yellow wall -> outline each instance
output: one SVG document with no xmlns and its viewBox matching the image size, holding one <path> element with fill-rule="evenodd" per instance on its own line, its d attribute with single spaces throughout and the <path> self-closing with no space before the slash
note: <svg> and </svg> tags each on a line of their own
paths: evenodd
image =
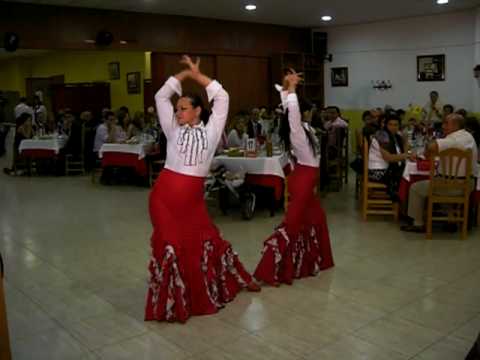
<svg viewBox="0 0 480 360">
<path fill-rule="evenodd" d="M 132 112 L 140 110 L 143 110 L 143 84 L 145 65 L 145 57 L 144 52 L 114 51 L 62 51 L 54 52 L 39 58 L 35 58 L 32 64 L 32 77 L 46 77 L 65 74 L 65 83 L 94 82 L 110 82 L 111 96 L 111 105 L 112 109 L 116 109 L 122 106 L 127 106 Z M 141 74 L 141 88 L 142 92 L 139 94 L 127 94 L 126 74 L 130 72 L 137 72 L 138 70 Z M 120 62 L 120 80 L 109 80 L 108 65 L 111 62 Z"/>
<path fill-rule="evenodd" d="M 121 106 L 127 106 L 131 112 L 142 111 L 144 107 L 143 92 L 143 83 L 146 65 L 146 56 L 144 52 L 117 51 L 54 51 L 41 56 L 32 57 L 27 60 L 19 58 L 13 59 L 0 63 L 0 90 L 20 91 L 21 95 L 25 95 L 25 77 L 47 77 L 64 74 L 66 83 L 93 82 L 110 82 L 111 96 L 111 109 L 117 109 Z M 130 72 L 141 72 L 141 94 L 127 94 L 126 74 Z M 120 62 L 120 80 L 109 80 L 108 66 L 109 62 Z"/>
<path fill-rule="evenodd" d="M 151 79 L 151 52 L 145 52 L 145 79 Z"/>
<path fill-rule="evenodd" d="M 26 95 L 25 84 L 25 78 L 31 76 L 30 72 L 29 61 L 26 59 L 19 58 L 14 61 L 13 59 L 0 62 L 0 90 L 7 91 L 18 91 L 21 97 Z"/>
</svg>

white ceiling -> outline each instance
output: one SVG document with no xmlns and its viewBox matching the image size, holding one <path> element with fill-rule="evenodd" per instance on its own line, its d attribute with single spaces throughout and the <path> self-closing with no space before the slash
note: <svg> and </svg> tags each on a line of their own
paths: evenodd
<svg viewBox="0 0 480 360">
<path fill-rule="evenodd" d="M 334 16 L 334 21 L 330 22 L 328 26 L 335 25 L 360 23 L 407 17 L 435 14 L 472 8 L 480 6 L 480 0 L 450 0 L 450 4 L 441 6 L 437 5 L 435 0 L 178 0 L 174 1 L 170 0 L 12 0 L 18 2 L 61 5 L 105 9 L 113 9 L 151 13 L 170 14 L 252 22 L 266 23 L 299 27 L 318 27 L 325 24 L 320 19 L 322 15 L 328 14 Z M 253 12 L 245 11 L 244 6 L 249 3 L 257 4 L 257 10 Z"/>
</svg>

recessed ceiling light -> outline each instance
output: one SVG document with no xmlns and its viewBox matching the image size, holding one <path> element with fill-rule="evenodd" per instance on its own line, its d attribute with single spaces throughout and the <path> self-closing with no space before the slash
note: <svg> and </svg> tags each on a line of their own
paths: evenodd
<svg viewBox="0 0 480 360">
<path fill-rule="evenodd" d="M 449 2 L 449 0 L 436 0 L 437 4 L 441 5 L 448 4 Z"/>
<path fill-rule="evenodd" d="M 332 20 L 332 16 L 326 15 L 321 17 L 322 21 L 327 21 L 327 22 Z"/>
<path fill-rule="evenodd" d="M 252 4 L 249 4 L 245 6 L 245 9 L 249 11 L 253 11 L 256 10 L 257 6 L 256 8 L 256 5 Z"/>
</svg>

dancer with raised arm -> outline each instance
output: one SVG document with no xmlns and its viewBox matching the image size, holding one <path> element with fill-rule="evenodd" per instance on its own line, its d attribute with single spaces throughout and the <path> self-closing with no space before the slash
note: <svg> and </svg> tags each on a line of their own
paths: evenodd
<svg viewBox="0 0 480 360">
<path fill-rule="evenodd" d="M 151 240 L 152 255 L 149 267 L 151 275 L 146 303 L 145 320 L 161 320 L 185 322 L 190 316 L 215 313 L 234 297 L 243 288 L 253 291 L 261 290 L 240 262 L 230 243 L 222 239 L 218 230 L 209 217 L 204 199 L 204 178 L 208 174 L 209 168 L 227 120 L 229 101 L 229 95 L 218 82 L 209 78 L 200 71 L 200 58 L 194 63 L 188 56 L 184 56 L 180 62 L 188 67 L 168 80 L 156 94 L 155 99 L 160 124 L 167 139 L 167 156 L 164 170 L 160 174 L 151 192 L 149 208 L 153 229 Z M 190 78 L 206 89 L 208 100 L 213 102 L 211 116 L 206 116 L 200 96 L 182 94 L 181 82 Z M 179 95 L 175 111 L 170 98 L 175 94 Z"/>
<path fill-rule="evenodd" d="M 280 93 L 285 114 L 281 124 L 281 136 L 287 151 L 292 151 L 296 161 L 295 168 L 288 178 L 289 202 L 283 222 L 265 242 L 262 256 L 254 274 L 256 279 L 277 287 L 281 283 L 291 284 L 295 278 L 317 275 L 320 270 L 328 269 L 334 265 L 325 213 L 314 191 L 315 187 L 318 182 L 320 159 L 320 152 L 317 139 L 309 123 L 302 121 L 302 114 L 306 114 L 312 109 L 305 101 L 300 104 L 296 92 L 297 85 L 302 81 L 301 75 L 291 69 L 284 79 L 283 87 L 276 86 Z"/>
</svg>

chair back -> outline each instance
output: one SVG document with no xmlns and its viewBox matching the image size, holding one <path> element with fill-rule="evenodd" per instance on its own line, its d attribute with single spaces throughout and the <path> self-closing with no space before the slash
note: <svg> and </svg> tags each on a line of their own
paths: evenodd
<svg viewBox="0 0 480 360">
<path fill-rule="evenodd" d="M 367 138 L 363 136 L 362 140 L 363 156 L 362 155 L 363 163 L 363 181 L 365 185 L 368 181 L 368 175 L 369 155 L 369 142 Z"/>
<path fill-rule="evenodd" d="M 435 164 L 435 160 L 432 156 L 430 160 L 430 177 L 431 181 L 430 188 L 430 195 L 437 193 L 448 193 L 449 190 L 455 191 L 464 190 L 464 195 L 469 196 L 472 171 L 472 154 L 471 150 L 462 150 L 453 148 L 442 151 L 438 154 L 438 170 Z"/>
</svg>

